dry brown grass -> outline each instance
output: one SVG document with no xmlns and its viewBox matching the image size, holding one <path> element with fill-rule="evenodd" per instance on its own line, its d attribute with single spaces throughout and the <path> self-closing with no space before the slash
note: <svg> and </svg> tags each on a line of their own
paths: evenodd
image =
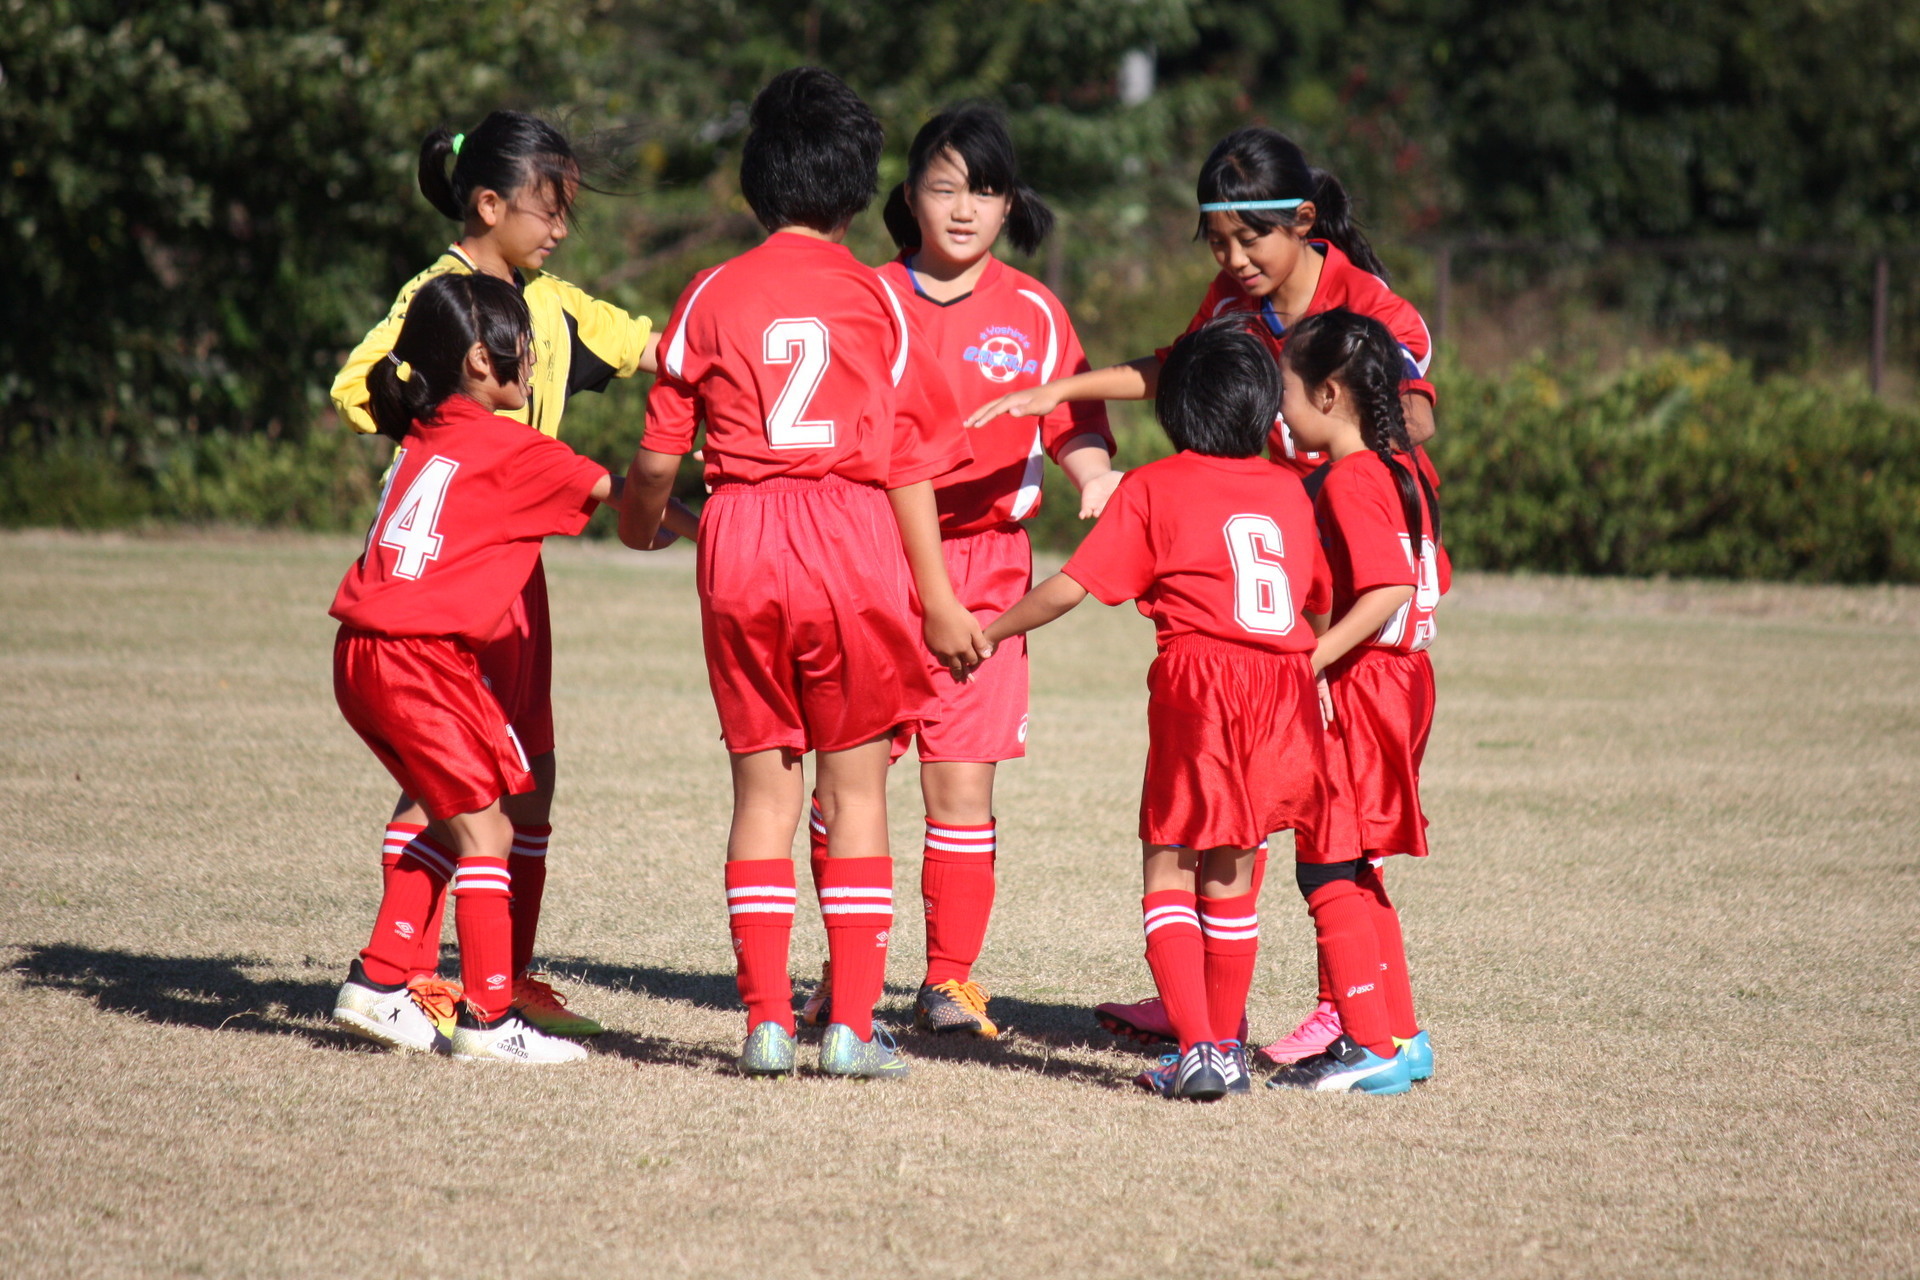
<svg viewBox="0 0 1920 1280">
<path fill-rule="evenodd" d="M 550 1072 L 476 1069 L 369 1053 L 328 1029 L 330 995 L 372 917 L 375 849 L 390 785 L 331 707 L 325 604 L 351 542 L 235 536 L 120 541 L 19 534 L 0 539 L 0 1147 L 0 1275 L 1257 1274 L 1316 1276 L 1913 1275 L 1920 1266 L 1915 919 L 1920 919 L 1920 611 L 1912 594 L 1465 579 L 1442 624 L 1442 704 L 1428 778 L 1437 857 L 1394 872 L 1440 1075 L 1401 1100 L 1259 1095 L 1215 1108 L 1168 1105 L 1123 1087 L 1141 1057 L 1090 1028 L 1087 1005 L 1143 990 L 1132 838 L 1150 627 L 1132 614 L 1089 606 L 1037 639 L 1034 756 L 1003 774 L 1003 893 L 982 975 L 1015 1034 L 990 1048 L 909 1041 L 916 1075 L 903 1085 L 744 1081 L 726 1071 L 740 1032 L 718 887 L 726 779 L 699 660 L 688 561 L 572 546 L 554 549 L 563 787 L 543 948 L 584 1007 L 614 1027 L 584 1068 Z M 1255 1028 L 1274 1034 L 1305 1010 L 1312 976 L 1309 930 L 1282 874 L 1269 892 Z M 908 926 L 892 967 L 898 1009 L 921 956 Z M 914 835 L 911 769 L 895 777 L 900 847 Z M 823 943 L 803 911 L 795 974 L 813 973 Z"/>
</svg>

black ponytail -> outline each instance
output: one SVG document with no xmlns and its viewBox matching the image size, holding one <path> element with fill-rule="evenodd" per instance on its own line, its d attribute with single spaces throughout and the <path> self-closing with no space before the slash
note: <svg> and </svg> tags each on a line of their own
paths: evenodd
<svg viewBox="0 0 1920 1280">
<path fill-rule="evenodd" d="M 1308 236 L 1329 241 L 1363 269 L 1387 280 L 1386 269 L 1357 225 L 1347 193 L 1335 175 L 1311 166 L 1296 143 L 1271 128 L 1251 126 L 1235 131 L 1215 145 L 1204 163 L 1196 186 L 1200 204 L 1272 200 L 1312 201 L 1317 212 Z M 1235 217 L 1259 235 L 1297 225 L 1297 214 L 1292 210 L 1235 210 Z M 1201 214 L 1196 238 L 1206 237 L 1207 216 Z"/>
<path fill-rule="evenodd" d="M 1056 217 L 1035 191 L 1019 179 L 1015 150 L 1002 112 L 986 103 L 964 103 L 940 113 L 919 130 L 910 147 L 906 180 L 890 192 L 882 215 L 895 244 L 906 251 L 920 248 L 921 234 L 906 193 L 921 181 L 927 168 L 946 151 L 951 151 L 966 169 L 969 189 L 977 194 L 1005 195 L 1010 199 L 1005 228 L 1007 240 L 1024 255 L 1037 251 L 1054 227 Z"/>
<path fill-rule="evenodd" d="M 1394 477 L 1414 555 L 1418 557 L 1425 525 L 1422 515 L 1422 494 L 1432 518 L 1431 540 L 1437 547 L 1441 540 L 1440 513 L 1437 495 L 1424 472 L 1412 460 L 1413 446 L 1408 435 L 1400 387 L 1405 374 L 1405 359 L 1400 345 L 1382 322 L 1340 307 L 1302 319 L 1288 333 L 1281 357 L 1311 390 L 1335 380 L 1348 390 L 1357 408 L 1363 441 Z"/>
<path fill-rule="evenodd" d="M 472 132 L 458 137 L 446 128 L 435 129 L 422 140 L 417 177 L 422 194 L 437 211 L 454 220 L 465 220 L 479 191 L 490 189 L 507 199 L 529 185 L 552 197 L 559 213 L 565 215 L 576 190 L 582 185 L 580 164 L 567 137 L 557 128 L 540 118 L 514 111 L 493 111 Z"/>
<path fill-rule="evenodd" d="M 444 401 L 463 387 L 466 357 L 476 341 L 488 352 L 498 382 L 516 381 L 531 338 L 531 317 L 517 287 L 485 273 L 460 274 L 446 273 L 429 280 L 409 299 L 407 313 L 391 355 L 376 362 L 368 373 L 369 410 L 381 434 L 401 441 L 416 422 L 431 419 Z"/>
</svg>

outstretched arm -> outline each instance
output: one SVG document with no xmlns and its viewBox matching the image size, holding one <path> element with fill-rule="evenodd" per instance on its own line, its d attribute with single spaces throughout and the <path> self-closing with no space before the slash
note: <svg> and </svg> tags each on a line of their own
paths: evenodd
<svg viewBox="0 0 1920 1280">
<path fill-rule="evenodd" d="M 637 449 L 627 472 L 625 490 L 621 504 L 618 532 L 621 542 L 629 548 L 644 550 L 653 549 L 670 498 L 681 455 L 659 453 L 641 446 Z"/>
<path fill-rule="evenodd" d="M 1095 434 L 1085 434 L 1068 441 L 1058 455 L 1059 465 L 1080 492 L 1082 500 L 1079 515 L 1082 520 L 1098 518 L 1124 473 L 1112 467 L 1112 458 L 1105 438 Z"/>
<path fill-rule="evenodd" d="M 1088 594 L 1085 588 L 1064 573 L 1057 573 L 1026 593 L 1024 597 L 987 627 L 986 638 L 993 646 L 1010 637 L 1024 634 L 1059 618 L 1082 602 Z"/>
<path fill-rule="evenodd" d="M 1150 355 L 1126 363 L 1072 375 L 1035 388 L 1009 393 L 977 408 L 965 418 L 963 425 L 970 428 L 979 426 L 1003 413 L 1019 416 L 1043 416 L 1066 401 L 1135 400 L 1151 398 L 1155 393 L 1160 366 L 1159 358 Z"/>
</svg>

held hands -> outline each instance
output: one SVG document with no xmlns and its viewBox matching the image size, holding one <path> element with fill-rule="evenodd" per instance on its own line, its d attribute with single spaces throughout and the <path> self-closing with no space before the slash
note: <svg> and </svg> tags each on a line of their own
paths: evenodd
<svg viewBox="0 0 1920 1280">
<path fill-rule="evenodd" d="M 1050 412 L 1062 402 L 1060 395 L 1049 385 L 1008 393 L 976 409 L 963 420 L 963 427 L 976 428 L 1004 413 L 1015 417 L 1042 416 Z"/>
<path fill-rule="evenodd" d="M 993 646 L 971 613 L 954 600 L 945 606 L 927 608 L 923 625 L 923 635 L 929 649 L 957 681 L 964 682 L 981 663 L 993 653 Z"/>
<path fill-rule="evenodd" d="M 1089 480 L 1081 490 L 1081 507 L 1078 516 L 1083 520 L 1096 519 L 1102 514 L 1109 499 L 1118 486 L 1124 473 L 1118 470 L 1111 470 Z"/>
</svg>

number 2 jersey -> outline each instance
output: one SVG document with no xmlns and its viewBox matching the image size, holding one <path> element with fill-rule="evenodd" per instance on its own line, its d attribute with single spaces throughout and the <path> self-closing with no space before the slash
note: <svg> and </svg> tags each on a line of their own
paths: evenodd
<svg viewBox="0 0 1920 1280">
<path fill-rule="evenodd" d="M 1089 364 L 1062 303 L 1036 279 L 991 257 L 971 293 L 943 304 L 920 291 L 904 256 L 876 269 L 903 302 L 909 319 L 924 336 L 962 417 L 993 398 L 1087 370 Z M 1036 420 L 1003 414 L 967 432 L 973 463 L 940 479 L 936 494 L 942 534 L 949 538 L 1014 526 L 1040 509 L 1044 462 L 1076 438 L 1093 435 L 1112 455 L 1114 444 L 1104 402 L 1071 402 Z"/>
<path fill-rule="evenodd" d="M 914 339 L 899 300 L 873 270 L 858 262 L 843 245 L 782 231 L 755 248 L 696 276 L 683 293 L 661 337 L 661 374 L 650 393 L 643 447 L 674 455 L 690 451 L 701 417 L 705 417 L 705 479 L 709 486 L 776 479 L 815 480 L 830 477 L 891 489 L 944 475 L 972 458 L 951 396 L 924 343 Z"/>
<path fill-rule="evenodd" d="M 1305 491 L 1275 463 L 1261 457 L 1232 459 L 1182 452 L 1128 471 L 1097 523 L 1067 563 L 1063 571 L 1106 605 L 1135 600 L 1140 611 L 1154 620 L 1160 649 L 1182 635 L 1196 634 L 1282 653 L 1311 652 L 1317 641 L 1304 615 L 1327 612 L 1331 601 L 1329 568 Z"/>
<path fill-rule="evenodd" d="M 1418 492 L 1420 543 L 1417 555 L 1400 489 L 1384 462 L 1374 452 L 1364 449 L 1332 463 L 1314 503 L 1332 579 L 1332 621 L 1343 618 L 1361 594 L 1384 587 L 1414 586 L 1416 595 L 1390 618 L 1376 635 L 1353 650 L 1353 654 L 1367 648 L 1410 654 L 1428 648 L 1436 634 L 1435 609 L 1451 583 L 1451 565 L 1445 547 L 1433 541 L 1434 523 L 1424 490 Z M 1415 464 L 1437 490 L 1437 478 L 1424 452 L 1415 451 Z M 1418 479 L 1404 456 L 1397 459 L 1419 490 Z M 1335 666 L 1336 672 L 1351 664 L 1351 655 Z"/>
<path fill-rule="evenodd" d="M 545 535 L 580 533 L 597 503 L 590 495 L 607 470 L 528 425 L 487 410 L 463 395 L 448 398 L 431 421 L 414 423 L 393 465 L 364 552 L 344 576 L 329 613 L 348 627 L 386 637 L 451 636 L 476 649 L 492 639 L 537 562 Z"/>
</svg>

